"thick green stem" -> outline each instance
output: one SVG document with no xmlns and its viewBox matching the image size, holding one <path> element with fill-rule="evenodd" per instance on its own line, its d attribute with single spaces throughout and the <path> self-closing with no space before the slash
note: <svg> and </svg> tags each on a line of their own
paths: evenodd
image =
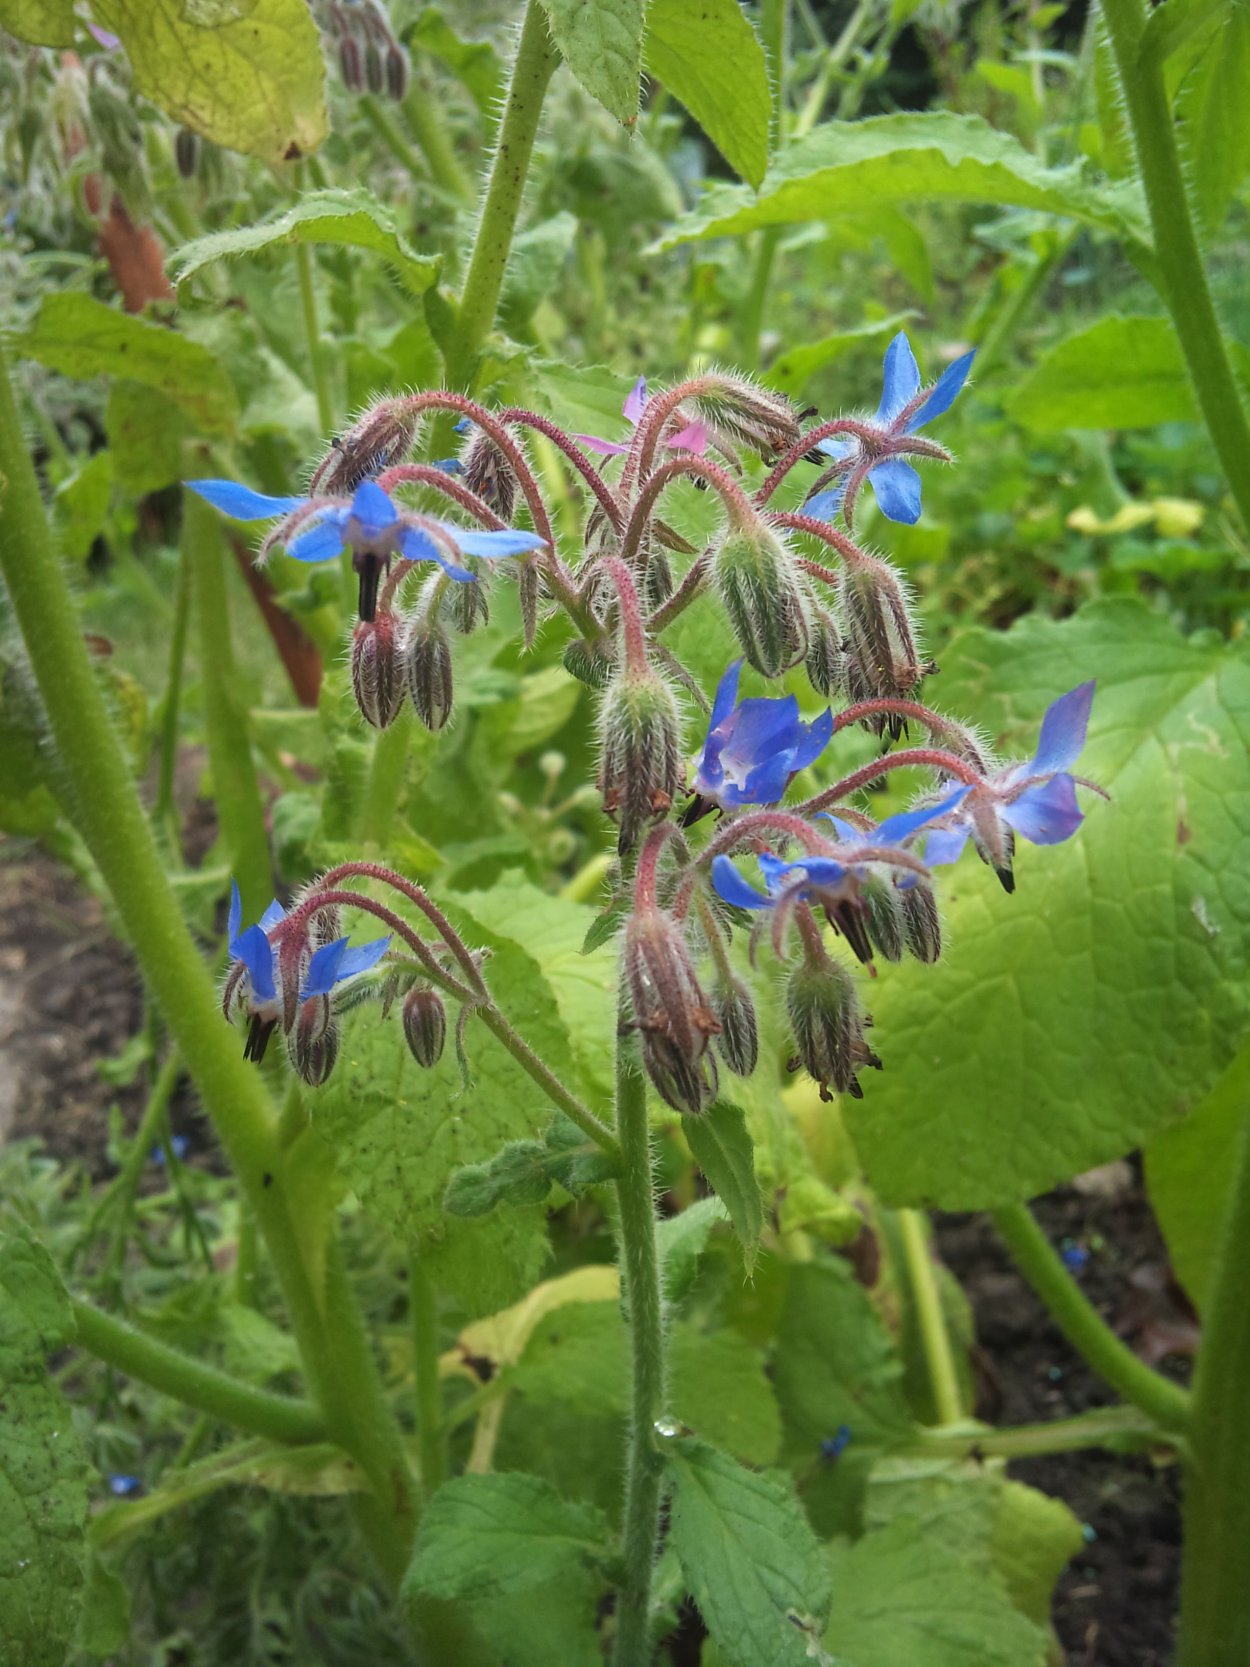
<svg viewBox="0 0 1250 1667">
<path fill-rule="evenodd" d="M 657 1544 L 663 1473 L 662 1458 L 656 1443 L 656 1425 L 663 1412 L 665 1388 L 663 1311 L 655 1230 L 653 1169 L 644 1078 L 621 1046 L 617 1061 L 617 1124 L 623 1167 L 617 1182 L 620 1248 L 631 1346 L 630 1428 L 622 1544 L 623 1576 L 617 1608 L 614 1667 L 646 1667 L 651 1660 L 650 1597 Z"/>
<path fill-rule="evenodd" d="M 560 57 L 551 41 L 545 12 L 539 0 L 528 0 L 495 151 L 459 309 L 448 373 L 455 385 L 470 389 L 474 384 L 480 349 L 494 322 L 546 90 Z"/>
<path fill-rule="evenodd" d="M 333 1328 L 302 1258 L 272 1105 L 262 1080 L 241 1056 L 237 1035 L 223 1024 L 215 985 L 180 914 L 86 651 L 73 602 L 50 535 L 0 347 L 0 567 L 27 647 L 66 779 L 76 826 L 110 890 L 135 954 L 256 1217 L 288 1309 L 312 1392 L 332 1438 L 354 1455 L 389 1510 L 387 1523 L 363 1522 L 379 1560 L 394 1567 L 396 1547 L 410 1542 L 414 1526 L 399 1426 L 376 1415 L 384 1405 L 375 1362 L 354 1327 Z"/>
<path fill-rule="evenodd" d="M 1171 313 L 1204 418 L 1244 525 L 1250 529 L 1250 426 L 1231 367 L 1204 268 L 1186 190 L 1160 54 L 1148 25 L 1151 9 L 1141 0 L 1103 0 L 1103 16 L 1116 60 L 1150 216 L 1161 291 Z"/>
<path fill-rule="evenodd" d="M 422 1486 L 427 1499 L 442 1484 L 446 1474 L 446 1427 L 443 1420 L 439 1366 L 437 1294 L 434 1285 L 419 1256 L 414 1254 L 409 1261 L 410 1314 L 413 1344 L 418 1446 Z"/>
<path fill-rule="evenodd" d="M 238 1381 L 218 1369 L 187 1356 L 85 1301 L 73 1300 L 77 1342 L 96 1357 L 126 1374 L 196 1409 L 252 1433 L 285 1443 L 308 1443 L 327 1440 L 327 1425 L 319 1410 L 310 1403 L 264 1391 Z"/>
<path fill-rule="evenodd" d="M 1206 1311 L 1193 1389 L 1189 1429 L 1191 1458 L 1184 1505 L 1184 1539 L 1178 1667 L 1243 1667 L 1250 1658 L 1250 1392 L 1250 1308 L 1246 1300 L 1246 1270 L 1250 1263 L 1250 1119 L 1242 1124 L 1233 1188 L 1222 1233 L 1221 1250 Z"/>
<path fill-rule="evenodd" d="M 1183 1433 L 1189 1419 L 1189 1396 L 1185 1390 L 1162 1377 L 1138 1358 L 1112 1331 L 1074 1282 L 1026 1205 L 1008 1205 L 993 1212 L 992 1219 L 1019 1268 L 1071 1344 L 1077 1349 L 1088 1365 L 1129 1402 L 1146 1413 L 1165 1429 Z"/>
<path fill-rule="evenodd" d="M 911 1287 L 937 1417 L 940 1424 L 950 1424 L 960 1420 L 964 1411 L 957 1369 L 922 1212 L 905 1209 L 897 1213 Z"/>
<path fill-rule="evenodd" d="M 204 701 L 204 716 L 216 808 L 227 855 L 240 891 L 248 922 L 256 918 L 272 896 L 272 873 L 268 838 L 248 726 L 238 695 L 238 677 L 233 658 L 226 586 L 225 547 L 217 515 L 197 494 L 183 493 L 182 558 L 190 570 Z"/>
<path fill-rule="evenodd" d="M 1100 1447 L 1118 1451 L 1147 1444 L 1177 1445 L 1179 1439 L 1174 1432 L 1162 1430 L 1153 1420 L 1134 1407 L 1116 1406 L 1096 1409 L 1064 1419 L 1023 1426 L 981 1429 L 971 1425 L 944 1429 L 920 1428 L 896 1450 L 902 1456 L 957 1459 L 1022 1458 Z"/>
</svg>

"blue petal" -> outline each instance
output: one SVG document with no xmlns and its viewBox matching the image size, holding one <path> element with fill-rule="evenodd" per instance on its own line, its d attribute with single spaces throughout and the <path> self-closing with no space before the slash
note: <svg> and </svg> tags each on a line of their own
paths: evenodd
<svg viewBox="0 0 1250 1667">
<path fill-rule="evenodd" d="M 491 559 L 520 555 L 544 546 L 546 541 L 534 533 L 517 529 L 486 530 L 464 528 L 451 523 L 442 522 L 457 544 L 461 552 L 466 555 Z"/>
<path fill-rule="evenodd" d="M 896 522 L 912 525 L 919 520 L 921 512 L 921 480 L 913 466 L 903 458 L 887 458 L 876 464 L 871 470 L 868 477 L 879 507 L 886 517 Z"/>
<path fill-rule="evenodd" d="M 259 925 L 267 932 L 285 918 L 286 910 L 275 898 L 266 909 L 260 918 Z"/>
<path fill-rule="evenodd" d="M 834 486 L 816 495 L 803 504 L 801 513 L 823 520 L 832 520 L 839 510 L 844 494 L 844 483 Z"/>
<path fill-rule="evenodd" d="M 708 724 L 709 736 L 721 726 L 732 710 L 736 701 L 743 659 L 741 656 L 728 666 L 718 684 Z"/>
<path fill-rule="evenodd" d="M 1042 723 L 1038 746 L 1028 773 L 1040 775 L 1067 769 L 1076 762 L 1084 745 L 1096 681 L 1090 680 L 1053 702 L 1047 710 Z"/>
<path fill-rule="evenodd" d="M 947 829 L 934 829 L 926 835 L 924 859 L 927 866 L 932 867 L 955 863 L 962 854 L 972 830 L 967 824 L 961 823 Z"/>
<path fill-rule="evenodd" d="M 185 482 L 187 486 L 215 507 L 235 519 L 246 521 L 273 519 L 290 513 L 308 501 L 300 496 L 274 497 L 256 492 L 242 484 L 220 479 L 203 479 Z"/>
<path fill-rule="evenodd" d="M 828 456 L 832 459 L 841 460 L 850 454 L 855 448 L 855 442 L 851 440 L 844 440 L 833 435 L 817 443 L 816 450 Z"/>
<path fill-rule="evenodd" d="M 302 999 L 329 994 L 340 976 L 340 965 L 348 948 L 348 940 L 344 937 L 318 948 L 311 958 L 305 980 L 300 993 Z"/>
<path fill-rule="evenodd" d="M 258 924 L 243 931 L 232 947 L 232 952 L 246 967 L 254 995 L 262 1002 L 274 999 L 275 993 L 272 950 L 265 932 Z"/>
<path fill-rule="evenodd" d="M 1084 818 L 1077 802 L 1074 781 L 1070 775 L 1060 774 L 1045 783 L 1026 789 L 1016 800 L 1001 807 L 1000 815 L 1015 831 L 1034 844 L 1047 845 L 1063 842 L 1075 832 Z"/>
<path fill-rule="evenodd" d="M 774 871 L 778 883 L 788 873 L 800 869 L 806 871 L 806 886 L 821 888 L 837 886 L 846 876 L 848 866 L 832 858 L 827 857 L 807 856 L 794 862 L 781 865 Z M 760 858 L 762 867 L 765 853 Z"/>
<path fill-rule="evenodd" d="M 720 897 L 730 904 L 749 909 L 763 909 L 771 906 L 771 899 L 761 894 L 743 879 L 727 856 L 718 855 L 713 862 L 712 876 L 714 888 Z"/>
<path fill-rule="evenodd" d="M 906 333 L 900 331 L 888 346 L 884 358 L 883 393 L 876 420 L 879 425 L 889 425 L 916 394 L 921 385 L 919 370 Z"/>
<path fill-rule="evenodd" d="M 962 802 L 971 789 L 964 784 L 935 805 L 897 813 L 883 821 L 869 838 L 873 844 L 893 845 L 898 843 L 927 824 L 933 822 L 954 809 Z"/>
<path fill-rule="evenodd" d="M 240 931 L 242 922 L 241 897 L 237 883 L 232 876 L 231 885 L 231 900 L 229 908 L 227 932 L 227 939 L 231 955 L 238 955 L 234 947 Z"/>
<path fill-rule="evenodd" d="M 840 841 L 845 844 L 862 844 L 868 836 L 859 828 L 829 812 L 821 812 L 815 813 L 819 819 L 825 819 L 833 825 Z"/>
<path fill-rule="evenodd" d="M 345 543 L 340 522 L 346 511 L 331 511 L 325 519 L 299 533 L 286 547 L 288 555 L 302 562 L 321 562 L 338 555 Z"/>
<path fill-rule="evenodd" d="M 461 475 L 465 473 L 464 465 L 458 458 L 452 457 L 433 461 L 432 467 L 448 475 Z"/>
<path fill-rule="evenodd" d="M 363 533 L 370 538 L 378 538 L 396 523 L 398 511 L 387 493 L 373 479 L 365 479 L 356 489 L 351 504 L 351 517 L 358 522 Z"/>
<path fill-rule="evenodd" d="M 749 772 L 736 792 L 735 803 L 773 805 L 778 803 L 784 795 L 792 771 L 790 750 L 786 749 L 765 759 Z"/>
<path fill-rule="evenodd" d="M 340 982 L 369 970 L 378 962 L 388 949 L 392 940 L 389 935 L 360 946 L 348 947 L 340 962 L 337 981 Z"/>
<path fill-rule="evenodd" d="M 780 750 L 792 751 L 797 741 L 800 728 L 797 697 L 790 695 L 778 698 L 756 697 L 745 699 L 738 705 L 732 738 L 725 749 L 729 757 L 745 765 L 762 763 L 772 754 Z"/>
<path fill-rule="evenodd" d="M 808 767 L 823 751 L 832 737 L 834 724 L 832 712 L 828 709 L 809 724 L 798 726 L 801 734 L 790 765 L 791 772 L 797 772 Z"/>
<path fill-rule="evenodd" d="M 469 433 L 474 425 L 471 418 L 464 416 L 453 425 L 453 431 L 458 434 L 463 435 Z"/>
<path fill-rule="evenodd" d="M 975 353 L 975 349 L 963 355 L 952 363 L 939 378 L 917 411 L 912 414 L 905 426 L 905 432 L 913 432 L 948 410 L 960 392 L 967 378 Z"/>
<path fill-rule="evenodd" d="M 636 424 L 640 418 L 647 402 L 647 384 L 645 376 L 640 376 L 623 404 L 622 414 L 632 424 Z"/>
<path fill-rule="evenodd" d="M 397 535 L 397 546 L 402 555 L 407 559 L 414 562 L 435 561 L 452 577 L 462 582 L 473 582 L 476 575 L 456 564 L 454 560 L 429 534 L 418 528 L 402 525 Z"/>
</svg>

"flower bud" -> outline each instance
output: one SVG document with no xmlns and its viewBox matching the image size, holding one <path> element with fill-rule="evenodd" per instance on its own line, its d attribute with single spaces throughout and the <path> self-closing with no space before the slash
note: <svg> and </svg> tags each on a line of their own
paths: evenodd
<svg viewBox="0 0 1250 1667">
<path fill-rule="evenodd" d="M 682 747 L 680 718 L 676 699 L 670 686 L 650 670 L 618 673 L 605 692 L 599 714 L 600 761 L 597 780 L 606 813 L 619 823 L 618 849 L 623 853 L 632 849 L 645 825 L 667 813 L 682 786 Z"/>
<path fill-rule="evenodd" d="M 901 961 L 906 945 L 906 930 L 900 892 L 886 875 L 869 870 L 862 883 L 862 907 L 866 911 L 868 935 L 886 961 L 894 963 Z"/>
<path fill-rule="evenodd" d="M 487 504 L 505 522 L 511 522 L 519 488 L 518 479 L 508 458 L 485 431 L 474 425 L 461 456 L 464 484 Z"/>
<path fill-rule="evenodd" d="M 409 694 L 420 721 L 432 732 L 440 731 L 450 717 L 453 703 L 453 674 L 450 644 L 441 627 L 422 619 L 410 622 L 404 639 L 403 658 L 405 678 Z"/>
<path fill-rule="evenodd" d="M 934 889 L 930 882 L 918 875 L 912 884 L 898 887 L 897 892 L 902 914 L 906 946 L 915 957 L 926 963 L 936 962 L 940 957 L 942 949 L 941 925 Z"/>
<path fill-rule="evenodd" d="M 567 644 L 562 658 L 566 671 L 592 689 L 606 689 L 611 681 L 615 664 L 610 655 L 608 644 L 602 639 L 589 643 L 582 639 L 576 639 Z"/>
<path fill-rule="evenodd" d="M 183 179 L 192 179 L 197 172 L 200 154 L 200 141 L 198 135 L 184 126 L 179 128 L 175 138 L 175 159 L 178 172 Z"/>
<path fill-rule="evenodd" d="M 387 728 L 395 719 L 401 709 L 405 691 L 395 618 L 389 613 L 381 613 L 370 621 L 359 621 L 354 629 L 351 656 L 351 681 L 357 706 L 366 721 L 377 728 Z"/>
<path fill-rule="evenodd" d="M 345 88 L 352 93 L 360 93 L 364 86 L 364 79 L 362 57 L 359 43 L 352 34 L 345 34 L 338 41 L 338 53 L 340 72 Z"/>
<path fill-rule="evenodd" d="M 310 482 L 310 493 L 349 497 L 363 481 L 402 461 L 410 452 L 420 417 L 404 410 L 395 399 L 385 399 L 378 402 L 342 434 L 334 437 L 328 450 L 314 470 Z"/>
<path fill-rule="evenodd" d="M 744 377 L 716 376 L 704 391 L 682 403 L 682 419 L 699 421 L 707 432 L 710 444 L 737 463 L 737 446 L 741 445 L 756 453 L 766 462 L 774 461 L 797 444 L 801 436 L 798 414 L 785 396 L 762 387 Z"/>
<path fill-rule="evenodd" d="M 387 49 L 385 60 L 385 77 L 388 96 L 396 103 L 402 102 L 407 89 L 409 74 L 409 66 L 407 56 L 399 45 L 393 42 Z"/>
<path fill-rule="evenodd" d="M 365 82 L 371 95 L 379 95 L 384 91 L 386 80 L 384 61 L 377 45 L 371 39 L 366 47 L 364 59 Z"/>
<path fill-rule="evenodd" d="M 541 574 L 537 562 L 522 556 L 516 564 L 518 596 L 522 625 L 524 647 L 531 648 L 537 632 L 542 591 Z"/>
<path fill-rule="evenodd" d="M 825 610 L 817 608 L 812 610 L 809 620 L 810 639 L 805 666 L 810 683 L 817 693 L 826 697 L 835 697 L 844 693 L 846 685 L 846 665 L 841 643 L 841 636 L 836 620 Z"/>
<path fill-rule="evenodd" d="M 321 1086 L 328 1078 L 337 1060 L 340 1042 L 339 1028 L 332 1015 L 328 996 L 315 996 L 301 1003 L 296 1023 L 287 1036 L 288 1055 L 295 1071 L 306 1084 L 315 1087 Z"/>
<path fill-rule="evenodd" d="M 643 600 L 648 611 L 658 608 L 670 597 L 674 589 L 674 582 L 671 565 L 667 555 L 657 544 L 653 544 L 646 569 L 643 587 Z"/>
<path fill-rule="evenodd" d="M 402 1012 L 402 1023 L 407 1044 L 416 1062 L 424 1068 L 432 1068 L 439 1060 L 443 1052 L 446 1035 L 446 1011 L 442 999 L 434 990 L 417 986 L 410 991 L 404 1001 Z"/>
<path fill-rule="evenodd" d="M 725 610 L 740 645 L 750 664 L 765 677 L 776 677 L 803 658 L 810 644 L 807 617 L 808 601 L 796 560 L 779 535 L 761 520 L 749 527 L 730 528 L 714 557 L 715 578 Z"/>
<path fill-rule="evenodd" d="M 847 625 L 846 670 L 848 692 L 852 702 L 882 698 L 909 699 L 933 666 L 921 661 L 909 605 L 901 578 L 887 561 L 877 558 L 864 558 L 845 568 L 841 591 Z M 906 725 L 900 714 L 885 713 L 863 720 L 874 732 L 898 740 Z"/>
<path fill-rule="evenodd" d="M 472 582 L 458 582 L 453 585 L 448 609 L 456 629 L 463 635 L 469 635 L 480 625 L 488 624 L 490 613 L 485 564 L 475 558 L 462 556 L 459 562 L 476 576 Z"/>
<path fill-rule="evenodd" d="M 668 914 L 653 906 L 643 906 L 630 915 L 625 928 L 623 972 L 631 1010 L 628 1026 L 640 1039 L 643 1062 L 655 1088 L 665 1102 L 681 1113 L 698 1114 L 716 1096 L 717 1076 L 714 1056 L 709 1052 L 709 1041 L 721 1028 L 700 987 L 679 927 Z"/>
<path fill-rule="evenodd" d="M 864 1041 L 864 1024 L 852 975 L 838 960 L 825 956 L 819 964 L 806 959 L 793 966 L 786 985 L 786 1005 L 798 1053 L 790 1068 L 802 1066 L 819 1085 L 822 1100 L 831 1099 L 830 1087 L 863 1098 L 856 1072 L 866 1066 L 881 1069 L 881 1062 Z"/>
<path fill-rule="evenodd" d="M 758 1025 L 755 1007 L 750 993 L 745 984 L 736 978 L 718 984 L 713 992 L 712 1008 L 721 1028 L 716 1047 L 729 1070 L 739 1077 L 748 1078 L 754 1073 L 758 1057 Z"/>
</svg>

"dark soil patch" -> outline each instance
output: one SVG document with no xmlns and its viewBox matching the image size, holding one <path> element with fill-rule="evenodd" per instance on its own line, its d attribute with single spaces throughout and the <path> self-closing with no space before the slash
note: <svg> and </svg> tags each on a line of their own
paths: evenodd
<svg viewBox="0 0 1250 1667">
<path fill-rule="evenodd" d="M 1056 1592 L 1054 1623 L 1072 1667 L 1165 1667 L 1172 1661 L 1180 1566 L 1180 1473 L 1176 1465 L 1156 1465 L 1149 1457 L 1089 1451 L 1012 1462 L 1011 1475 L 1067 1502 L 1089 1532 L 1088 1544 L 1067 1569 Z M 989 1422 L 1007 1425 L 1055 1419 L 1114 1402 L 1117 1398 L 1072 1349 L 1017 1271 L 986 1217 L 948 1215 L 937 1222 L 940 1250 L 973 1304 L 978 1339 L 980 1388 L 978 1413 Z M 1122 1184 L 1107 1196 L 1063 1188 L 1035 1203 L 1037 1217 L 1055 1244 L 1089 1253 L 1076 1275 L 1085 1293 L 1117 1332 L 1142 1353 L 1152 1357 L 1184 1346 L 1189 1325 L 1182 1300 L 1168 1279 L 1166 1254 L 1135 1167 L 1123 1166 Z M 1189 1362 L 1172 1351 L 1163 1359 L 1163 1369 L 1180 1382 L 1188 1378 Z"/>
</svg>

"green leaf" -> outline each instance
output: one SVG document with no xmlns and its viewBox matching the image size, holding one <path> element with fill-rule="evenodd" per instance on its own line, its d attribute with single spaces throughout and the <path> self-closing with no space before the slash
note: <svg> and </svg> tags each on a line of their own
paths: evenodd
<svg viewBox="0 0 1250 1667">
<path fill-rule="evenodd" d="M 678 1303 L 689 1289 L 695 1278 L 699 1261 L 713 1227 L 718 1221 L 729 1220 L 728 1212 L 722 1200 L 714 1196 L 698 1200 L 677 1214 L 663 1219 L 658 1223 L 656 1233 L 665 1296 L 670 1303 Z"/>
<path fill-rule="evenodd" d="M 1164 422 L 1193 419 L 1196 415 L 1195 399 L 1174 327 L 1169 319 L 1112 315 L 1064 339 L 1035 366 L 1009 396 L 1006 403 L 1010 417 L 1038 431 L 1052 431 L 1065 428 L 1148 427 Z"/>
<path fill-rule="evenodd" d="M 214 261 L 235 258 L 269 248 L 302 243 L 361 248 L 379 256 L 397 272 L 411 294 L 421 295 L 436 282 L 440 262 L 434 257 L 419 255 L 397 229 L 391 215 L 372 194 L 362 189 L 311 191 L 294 204 L 258 224 L 212 233 L 183 244 L 170 259 L 178 284 Z"/>
<path fill-rule="evenodd" d="M 1002 1483 L 992 1535 L 991 1556 L 1015 1607 L 1042 1628 L 1049 1624 L 1054 1588 L 1065 1566 L 1084 1546 L 1083 1526 L 1064 1502 L 1018 1482 L 1007 1480 Z"/>
<path fill-rule="evenodd" d="M 171 329 L 135 318 L 82 294 L 62 293 L 46 295 L 29 330 L 15 340 L 17 352 L 78 381 L 95 376 L 127 379 L 161 391 L 187 413 L 203 433 L 229 433 L 235 417 L 234 392 L 209 350 Z"/>
<path fill-rule="evenodd" d="M 1098 677 L 1089 742 L 1078 767 L 1111 792 L 1110 804 L 1086 794 L 1087 820 L 1064 846 L 1018 850 L 1014 897 L 972 855 L 940 876 L 948 946 L 940 967 L 889 966 L 873 993 L 874 1045 L 886 1065 L 860 1102 L 844 1103 L 843 1113 L 864 1168 L 886 1202 L 968 1210 L 1025 1200 L 1094 1165 L 1116 1158 L 1199 1103 L 1230 1059 L 1250 1017 L 1250 874 L 1240 856 L 1250 842 L 1250 651 L 1204 635 L 1186 641 L 1163 618 L 1135 601 L 1109 599 L 1062 623 L 1032 615 L 1006 633 L 968 631 L 942 653 L 943 706 L 981 720 L 1005 756 L 1029 756 L 1047 703 L 1090 676 Z"/>
<path fill-rule="evenodd" d="M 708 1182 L 725 1205 L 743 1247 L 748 1266 L 753 1263 L 764 1221 L 763 1206 L 754 1167 L 754 1151 L 743 1110 L 729 1102 L 720 1100 L 700 1115 L 682 1115 L 682 1127 L 695 1160 Z"/>
<path fill-rule="evenodd" d="M 923 1535 L 913 1520 L 904 1519 L 851 1545 L 839 1541 L 830 1547 L 834 1601 L 823 1644 L 837 1659 L 880 1667 L 1045 1667 L 1046 1632 L 1014 1609 L 999 1583 L 961 1561 L 959 1554 L 936 1537 Z"/>
<path fill-rule="evenodd" d="M 808 1645 L 821 1629 L 829 1607 L 830 1589 L 825 1557 L 787 1479 L 747 1470 L 716 1449 L 696 1440 L 678 1439 L 668 1448 L 667 1465 L 672 1482 L 671 1537 L 694 1599 L 713 1638 L 733 1667 L 807 1667 L 812 1658 Z"/>
<path fill-rule="evenodd" d="M 1250 83 L 1250 15 L 1244 6 L 1233 6 L 1207 36 L 1200 57 L 1188 75 L 1176 102 L 1176 114 L 1188 159 L 1187 188 L 1201 227 L 1208 236 L 1214 236 L 1220 229 L 1237 192 L 1250 168 L 1250 111 L 1244 94 Z"/>
<path fill-rule="evenodd" d="M 445 66 L 464 84 L 481 112 L 493 121 L 501 100 L 505 84 L 504 66 L 490 41 L 465 41 L 454 32 L 438 7 L 424 4 L 405 38 L 410 50 L 427 52 Z"/>
<path fill-rule="evenodd" d="M 485 1164 L 466 1166 L 452 1174 L 444 1198 L 444 1208 L 453 1215 L 471 1217 L 486 1215 L 500 1203 L 531 1204 L 544 1202 L 554 1181 L 575 1194 L 593 1183 L 610 1179 L 615 1172 L 614 1162 L 561 1113 L 546 1130 L 541 1141 L 512 1142 Z"/>
<path fill-rule="evenodd" d="M 573 75 L 615 118 L 630 127 L 636 120 L 639 104 L 645 0 L 596 0 L 592 5 L 583 0 L 542 0 L 554 41 Z"/>
<path fill-rule="evenodd" d="M 1186 1120 L 1154 1136 L 1145 1149 L 1146 1180 L 1151 1204 L 1161 1226 L 1175 1272 L 1200 1313 L 1206 1308 L 1221 1255 L 1222 1237 L 1232 1194 L 1243 1131 L 1250 1102 L 1250 1043 L 1248 1039 L 1213 1089 Z"/>
<path fill-rule="evenodd" d="M 78 1624 L 85 1576 L 84 1531 L 88 1504 L 86 1462 L 67 1402 L 45 1372 L 44 1356 L 72 1341 L 75 1329 L 69 1302 L 55 1268 L 42 1246 L 17 1238 L 0 1241 L 0 1404 L 4 1405 L 0 1457 L 0 1654 L 10 1667 L 61 1667 Z"/>
<path fill-rule="evenodd" d="M 884 115 L 857 122 L 828 122 L 778 153 L 757 195 L 739 187 L 719 187 L 707 192 L 695 209 L 678 219 L 653 248 L 659 252 L 694 239 L 741 234 L 761 226 L 827 220 L 839 214 L 912 201 L 954 201 L 1019 206 L 1068 216 L 1139 240 L 1147 237 L 1144 207 L 1138 190 L 1088 181 L 1080 166 L 1049 169 L 1012 137 L 987 125 L 980 117 L 938 113 Z"/>
<path fill-rule="evenodd" d="M 577 217 L 566 211 L 561 211 L 518 236 L 513 244 L 501 297 L 501 317 L 505 328 L 513 332 L 528 319 L 540 302 L 555 289 L 574 245 L 578 229 Z"/>
<path fill-rule="evenodd" d="M 709 1442 L 749 1464 L 765 1466 L 775 1462 L 782 1435 L 780 1415 L 761 1352 L 734 1331 L 705 1332 L 687 1321 L 672 1327 L 668 1348 L 669 1382 L 669 1410 L 678 1422 Z"/>
<path fill-rule="evenodd" d="M 251 0 L 243 7 L 235 0 L 197 0 L 194 6 L 178 0 L 93 0 L 94 19 L 120 37 L 131 67 L 135 89 L 176 120 L 216 143 L 275 164 L 295 160 L 314 151 L 326 135 L 327 121 L 323 94 L 324 72 L 320 37 L 304 0 Z"/>
<path fill-rule="evenodd" d="M 17 38 L 36 45 L 60 48 L 73 46 L 76 38 L 75 0 L 0 0 L 0 27 Z"/>
<path fill-rule="evenodd" d="M 607 1543 L 610 1529 L 602 1513 L 592 1506 L 565 1500 L 542 1478 L 515 1473 L 491 1475 L 464 1475 L 445 1484 L 428 1503 L 403 1589 L 410 1598 L 420 1593 L 442 1598 L 470 1598 L 476 1603 L 514 1594 L 582 1568 L 592 1552 Z"/>
<path fill-rule="evenodd" d="M 76 560 L 85 561 L 106 522 L 111 498 L 114 470 L 114 460 L 111 451 L 103 450 L 91 454 L 76 472 L 58 486 L 53 499 L 53 520 L 56 536 L 65 554 Z"/>
<path fill-rule="evenodd" d="M 110 383 L 105 418 L 118 486 L 138 497 L 178 482 L 183 476 L 183 441 L 189 431 L 186 416 L 173 398 L 139 382 L 116 380 Z"/>
<path fill-rule="evenodd" d="M 771 103 L 771 91 L 765 54 L 738 0 L 704 0 L 696 8 L 686 0 L 652 0 L 646 12 L 645 62 L 648 74 L 659 80 L 693 117 L 732 168 L 754 188 L 760 184 L 767 168 Z"/>
<path fill-rule="evenodd" d="M 76 1642 L 79 1648 L 93 1656 L 104 1658 L 120 1652 L 129 1640 L 131 1628 L 131 1600 L 129 1588 L 117 1569 L 92 1546 L 89 1553 L 83 1607 Z"/>
</svg>

